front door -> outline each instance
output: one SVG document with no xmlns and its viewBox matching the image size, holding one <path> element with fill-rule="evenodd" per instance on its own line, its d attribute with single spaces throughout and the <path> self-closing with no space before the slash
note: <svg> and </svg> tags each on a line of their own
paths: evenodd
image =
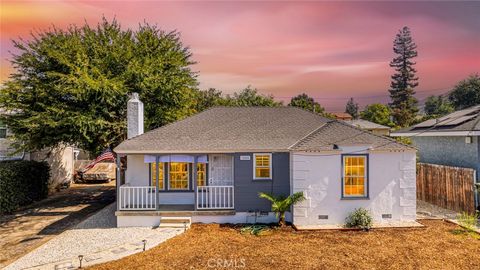
<svg viewBox="0 0 480 270">
<path fill-rule="evenodd" d="M 209 164 L 209 180 L 208 182 L 210 186 L 229 186 L 233 185 L 233 156 L 229 155 L 220 154 L 210 155 Z"/>
</svg>

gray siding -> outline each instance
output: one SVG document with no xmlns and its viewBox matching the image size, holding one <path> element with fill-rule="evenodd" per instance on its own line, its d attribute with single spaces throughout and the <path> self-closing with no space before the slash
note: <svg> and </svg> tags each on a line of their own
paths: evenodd
<svg viewBox="0 0 480 270">
<path fill-rule="evenodd" d="M 253 153 L 238 153 L 234 154 L 234 175 L 235 197 L 235 210 L 240 212 L 247 211 L 271 211 L 271 203 L 265 199 L 258 198 L 258 192 L 264 192 L 273 193 L 275 195 L 290 195 L 290 161 L 289 152 L 281 153 L 272 153 L 272 180 L 253 180 Z M 240 160 L 240 155 L 249 155 L 251 160 Z"/>
<path fill-rule="evenodd" d="M 478 136 L 474 137 L 472 143 L 470 144 L 465 143 L 465 137 L 461 136 L 451 136 L 425 137 L 416 137 L 412 138 L 414 145 L 419 149 L 418 153 L 420 162 L 438 164 L 451 166 L 466 167 L 476 169 L 478 176 L 480 169 L 480 161 L 479 156 L 480 148 Z"/>
</svg>

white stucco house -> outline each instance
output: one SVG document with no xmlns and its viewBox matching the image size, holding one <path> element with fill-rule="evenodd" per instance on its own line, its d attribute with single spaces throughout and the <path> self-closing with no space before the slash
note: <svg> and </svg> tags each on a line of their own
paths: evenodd
<svg viewBox="0 0 480 270">
<path fill-rule="evenodd" d="M 118 226 L 163 226 L 175 221 L 233 223 L 274 222 L 275 218 L 269 202 L 258 197 L 259 192 L 288 195 L 300 191 L 304 193 L 306 200 L 294 206 L 286 218 L 300 229 L 313 229 L 328 225 L 343 225 L 348 214 L 356 208 L 363 207 L 369 209 L 376 224 L 391 224 L 397 222 L 414 222 L 416 217 L 415 149 L 383 136 L 379 136 L 340 121 L 329 119 L 295 107 L 216 107 L 159 128 L 143 133 L 143 105 L 135 93 L 128 103 L 128 139 L 114 149 L 118 156 L 117 163 L 120 168 L 120 160 L 126 160 L 117 173 L 117 209 L 116 213 Z"/>
</svg>

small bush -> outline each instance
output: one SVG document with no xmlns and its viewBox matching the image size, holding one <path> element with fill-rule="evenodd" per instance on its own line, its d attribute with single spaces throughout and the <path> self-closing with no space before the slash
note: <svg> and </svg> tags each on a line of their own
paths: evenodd
<svg viewBox="0 0 480 270">
<path fill-rule="evenodd" d="M 271 233 L 271 229 L 269 226 L 265 225 L 261 225 L 255 224 L 257 225 L 248 225 L 242 228 L 241 228 L 240 232 L 243 234 L 249 234 L 257 236 L 267 235 Z"/>
<path fill-rule="evenodd" d="M 458 217 L 458 222 L 469 231 L 475 231 L 479 217 L 480 216 L 476 213 L 477 214 L 470 214 L 466 212 L 462 212 Z"/>
<path fill-rule="evenodd" d="M 48 183 L 50 176 L 50 170 L 49 165 L 45 162 L 29 161 L 25 161 L 4 161 L 0 162 L 0 213 L 10 213 L 16 210 L 20 206 L 28 205 L 33 202 L 47 197 L 48 193 Z"/>
<path fill-rule="evenodd" d="M 368 230 L 372 227 L 373 223 L 373 219 L 369 211 L 363 208 L 360 208 L 356 209 L 351 213 L 349 215 L 346 219 L 346 225 L 344 225 L 348 228 L 360 228 L 364 230 Z"/>
</svg>

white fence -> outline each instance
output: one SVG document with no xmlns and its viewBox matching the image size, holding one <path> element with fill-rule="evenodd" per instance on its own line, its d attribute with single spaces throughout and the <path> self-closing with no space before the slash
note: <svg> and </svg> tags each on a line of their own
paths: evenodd
<svg viewBox="0 0 480 270">
<path fill-rule="evenodd" d="M 197 186 L 197 209 L 234 209 L 234 186 Z"/>
<path fill-rule="evenodd" d="M 118 201 L 120 210 L 152 210 L 156 209 L 156 186 L 130 186 L 127 184 L 120 186 L 120 192 Z"/>
</svg>

